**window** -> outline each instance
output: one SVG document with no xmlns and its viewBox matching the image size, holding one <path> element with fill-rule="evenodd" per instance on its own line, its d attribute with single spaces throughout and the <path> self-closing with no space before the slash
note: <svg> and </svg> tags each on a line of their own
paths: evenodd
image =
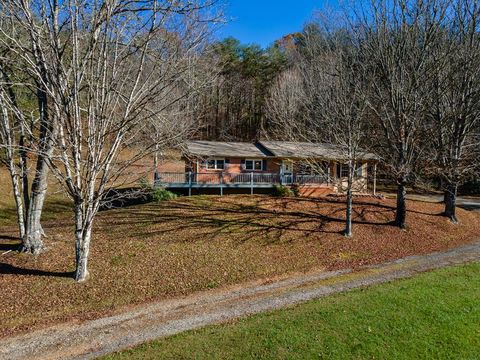
<svg viewBox="0 0 480 360">
<path fill-rule="evenodd" d="M 330 167 L 328 162 L 324 161 L 318 161 L 313 162 L 309 162 L 307 163 L 303 162 L 298 164 L 298 172 L 299 174 L 310 175 L 328 175 Z"/>
<path fill-rule="evenodd" d="M 337 164 L 337 177 L 341 177 L 343 178 L 348 177 L 349 173 L 349 168 L 348 164 Z M 354 177 L 362 177 L 363 173 L 363 168 L 362 164 L 357 164 L 356 167 L 354 175 Z"/>
<path fill-rule="evenodd" d="M 337 164 L 337 177 L 339 178 L 343 178 L 348 177 L 349 173 L 349 169 L 348 164 Z"/>
<path fill-rule="evenodd" d="M 205 162 L 207 170 L 208 169 L 217 170 L 221 170 L 225 169 L 225 159 L 209 159 Z"/>
<path fill-rule="evenodd" d="M 283 170 L 284 173 L 287 174 L 292 174 L 293 172 L 293 161 L 289 160 L 286 160 L 282 162 Z"/>
<path fill-rule="evenodd" d="M 313 167 L 308 163 L 300 163 L 298 166 L 298 170 L 299 174 L 313 174 Z"/>
<path fill-rule="evenodd" d="M 207 160 L 207 165 L 207 169 L 215 169 L 216 167 L 216 160 L 212 159 L 211 160 Z"/>
<path fill-rule="evenodd" d="M 249 159 L 245 160 L 245 167 L 244 165 L 245 170 L 253 170 L 258 171 L 263 169 L 263 160 L 258 160 Z"/>
</svg>

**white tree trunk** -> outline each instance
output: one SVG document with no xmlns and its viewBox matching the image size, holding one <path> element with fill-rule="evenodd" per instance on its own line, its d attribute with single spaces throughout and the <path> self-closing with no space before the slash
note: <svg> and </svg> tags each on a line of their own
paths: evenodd
<svg viewBox="0 0 480 360">
<path fill-rule="evenodd" d="M 84 231 L 80 230 L 77 230 L 76 235 L 76 262 L 75 281 L 79 282 L 83 282 L 87 280 L 89 276 L 88 267 L 88 260 L 90 243 L 91 235 L 91 229 L 85 229 Z"/>
<path fill-rule="evenodd" d="M 15 166 L 10 158 L 9 163 L 9 168 L 12 185 L 13 192 L 16 206 L 17 218 L 18 225 L 19 229 L 19 236 L 22 240 L 25 235 L 25 212 L 20 182 L 19 177 L 15 170 Z"/>
<path fill-rule="evenodd" d="M 76 227 L 75 231 L 76 251 L 76 262 L 75 281 L 79 282 L 83 282 L 87 280 L 89 276 L 88 267 L 88 261 L 92 228 L 91 223 L 91 219 L 85 219 L 83 215 L 82 206 L 82 202 L 75 205 L 75 215 Z"/>
<path fill-rule="evenodd" d="M 29 201 L 29 207 L 26 219 L 25 232 L 23 239 L 23 246 L 22 251 L 34 254 L 38 254 L 44 250 L 45 248 L 42 238 L 45 234 L 41 225 L 41 217 L 47 190 L 48 168 L 45 157 L 39 156 L 37 163 L 37 167 L 35 177 L 32 186 L 31 197 Z"/>
<path fill-rule="evenodd" d="M 10 123 L 10 118 L 6 103 L 7 103 L 3 89 L 0 86 L 0 106 L 2 113 L 0 125 L 0 145 L 5 148 L 6 164 L 10 175 L 17 214 L 17 220 L 19 228 L 19 235 L 22 240 L 25 234 L 25 206 L 24 199 L 22 195 L 22 190 L 24 187 L 24 181 L 26 158 L 24 151 L 21 150 L 20 164 L 21 176 L 15 163 L 15 150 L 17 146 L 15 142 L 16 135 L 12 130 Z M 20 137 L 20 144 L 23 148 L 23 131 Z M 5 79 L 1 81 L 7 81 L 8 79 L 4 74 Z"/>
<path fill-rule="evenodd" d="M 39 152 L 38 152 L 34 179 L 32 185 L 28 211 L 26 219 L 26 232 L 24 237 L 23 248 L 22 250 L 36 255 L 43 251 L 45 248 L 42 238 L 45 234 L 41 225 L 41 218 L 48 185 L 48 162 L 52 155 L 54 140 L 56 136 L 57 128 L 55 118 L 51 117 L 48 111 L 48 104 L 46 91 L 38 88 L 37 95 L 40 118 Z M 44 73 L 41 78 L 45 78 Z"/>
<path fill-rule="evenodd" d="M 44 250 L 45 248 L 42 238 L 44 234 L 43 229 L 41 225 L 41 217 L 46 191 L 42 191 L 37 193 L 32 190 L 32 197 L 30 200 L 30 205 L 28 213 L 26 220 L 25 233 L 23 239 L 23 246 L 22 251 L 34 254 L 34 255 L 38 254 Z"/>
</svg>

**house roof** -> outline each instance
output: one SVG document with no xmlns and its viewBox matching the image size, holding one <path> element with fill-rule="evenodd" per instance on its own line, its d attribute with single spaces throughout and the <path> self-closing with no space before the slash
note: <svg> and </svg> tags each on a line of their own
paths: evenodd
<svg viewBox="0 0 480 360">
<path fill-rule="evenodd" d="M 318 158 L 330 160 L 338 160 L 346 157 L 339 147 L 334 145 L 323 143 L 294 142 L 280 141 L 260 141 L 259 144 L 269 150 L 272 155 L 276 157 L 289 158 Z M 372 153 L 364 152 L 357 157 L 362 160 L 379 160 L 378 156 Z"/>
<path fill-rule="evenodd" d="M 334 145 L 322 143 L 294 142 L 280 141 L 261 141 L 255 144 L 246 142 L 229 142 L 207 141 L 188 141 L 186 144 L 186 155 L 205 157 L 240 157 L 263 158 L 270 157 L 307 159 L 310 158 L 318 158 L 328 160 L 340 160 L 345 157 L 340 148 Z M 358 158 L 362 160 L 379 160 L 378 156 L 372 153 L 364 152 Z"/>
<path fill-rule="evenodd" d="M 269 156 L 261 151 L 255 144 L 244 142 L 228 142 L 206 141 L 188 141 L 186 145 L 187 147 L 187 154 L 195 156 L 209 156 L 213 157 L 217 156 L 226 157 L 244 157 L 261 158 Z"/>
</svg>

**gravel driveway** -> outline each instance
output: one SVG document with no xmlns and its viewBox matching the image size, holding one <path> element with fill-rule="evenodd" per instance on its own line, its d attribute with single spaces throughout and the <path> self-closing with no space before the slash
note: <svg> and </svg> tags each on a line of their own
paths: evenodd
<svg viewBox="0 0 480 360">
<path fill-rule="evenodd" d="M 263 283 L 259 281 L 229 288 L 202 292 L 187 297 L 161 301 L 137 307 L 125 313 L 82 323 L 68 323 L 32 332 L 27 334 L 0 340 L 0 359 L 89 359 L 112 352 L 120 350 L 154 339 L 247 315 L 280 308 L 351 289 L 385 282 L 395 279 L 410 277 L 416 273 L 450 265 L 480 260 L 480 241 L 444 252 L 406 258 L 356 271 L 346 270 L 331 272 L 319 271 L 306 274 L 298 274 L 273 282 Z"/>
<path fill-rule="evenodd" d="M 476 196 L 457 196 L 457 206 L 464 209 L 472 211 L 480 212 L 480 197 Z M 412 194 L 407 194 L 407 199 L 410 200 L 439 203 L 443 201 L 443 195 L 429 194 L 430 195 Z M 386 193 L 378 192 L 388 198 L 396 198 L 396 193 Z"/>
</svg>

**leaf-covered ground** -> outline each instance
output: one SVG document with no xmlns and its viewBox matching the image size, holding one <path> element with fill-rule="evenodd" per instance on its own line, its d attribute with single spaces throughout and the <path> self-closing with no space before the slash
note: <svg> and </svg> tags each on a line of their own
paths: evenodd
<svg viewBox="0 0 480 360">
<path fill-rule="evenodd" d="M 477 239 L 479 214 L 458 210 L 460 225 L 454 225 L 441 216 L 442 205 L 417 202 L 408 202 L 408 230 L 402 231 L 390 225 L 394 215 L 394 201 L 365 198 L 355 198 L 354 238 L 342 237 L 344 206 L 341 198 L 310 199 L 306 198 L 290 199 L 256 196 L 235 195 L 222 197 L 210 196 L 183 197 L 171 202 L 144 205 L 102 212 L 97 219 L 91 253 L 90 267 L 91 279 L 83 284 L 75 284 L 71 278 L 74 267 L 74 248 L 71 215 L 67 212 L 58 212 L 55 220 L 50 219 L 44 222 L 48 251 L 36 258 L 14 252 L 2 254 L 16 244 L 14 226 L 0 226 L 0 288 L 2 292 L 2 305 L 0 309 L 0 337 L 61 321 L 89 319 L 119 311 L 134 304 L 257 279 L 270 279 L 293 272 L 302 272 L 314 269 L 335 269 L 373 264 L 410 255 L 447 249 Z"/>
</svg>

